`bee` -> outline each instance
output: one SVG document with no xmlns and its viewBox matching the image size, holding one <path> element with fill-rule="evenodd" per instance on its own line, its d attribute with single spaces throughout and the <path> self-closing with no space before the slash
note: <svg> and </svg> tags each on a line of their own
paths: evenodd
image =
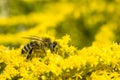
<svg viewBox="0 0 120 80">
<path fill-rule="evenodd" d="M 32 55 L 33 52 L 39 54 L 43 54 L 44 53 L 43 57 L 44 56 L 46 55 L 46 49 L 50 49 L 50 50 L 52 54 L 55 50 L 56 45 L 57 47 L 57 42 L 56 41 L 52 42 L 50 38 L 46 38 L 45 36 L 45 38 L 41 38 L 37 36 L 33 36 L 29 37 L 23 37 L 28 39 L 32 40 L 22 48 L 21 53 L 24 54 L 24 53 L 28 53 L 27 57 L 26 58 L 26 59 L 30 59 Z"/>
</svg>

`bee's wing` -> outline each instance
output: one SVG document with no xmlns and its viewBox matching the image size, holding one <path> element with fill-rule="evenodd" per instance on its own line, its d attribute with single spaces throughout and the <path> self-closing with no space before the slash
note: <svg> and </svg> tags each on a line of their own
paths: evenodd
<svg viewBox="0 0 120 80">
<path fill-rule="evenodd" d="M 22 37 L 24 38 L 32 40 L 43 41 L 42 38 L 35 36 L 30 36 L 28 37 Z"/>
</svg>

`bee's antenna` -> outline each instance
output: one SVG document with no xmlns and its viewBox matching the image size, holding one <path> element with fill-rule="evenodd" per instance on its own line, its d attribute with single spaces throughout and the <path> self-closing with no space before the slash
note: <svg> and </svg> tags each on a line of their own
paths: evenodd
<svg viewBox="0 0 120 80">
<path fill-rule="evenodd" d="M 36 37 L 21 37 L 24 38 L 33 40 L 44 41 L 40 38 Z"/>
</svg>

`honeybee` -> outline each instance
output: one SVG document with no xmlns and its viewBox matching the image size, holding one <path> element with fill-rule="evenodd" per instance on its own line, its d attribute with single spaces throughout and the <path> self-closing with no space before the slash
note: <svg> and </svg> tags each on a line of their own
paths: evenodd
<svg viewBox="0 0 120 80">
<path fill-rule="evenodd" d="M 38 54 L 42 55 L 42 53 L 44 57 L 46 54 L 46 49 L 50 49 L 50 50 L 52 54 L 55 50 L 55 46 L 56 48 L 57 42 L 56 41 L 52 42 L 50 38 L 46 38 L 45 36 L 45 38 L 41 38 L 37 36 L 33 36 L 29 37 L 23 37 L 28 39 L 32 40 L 31 41 L 23 47 L 21 52 L 22 54 L 27 53 L 29 54 L 27 55 L 26 59 L 30 59 L 32 55 L 33 52 Z M 43 54 L 43 53 L 44 53 L 45 54 Z"/>
</svg>

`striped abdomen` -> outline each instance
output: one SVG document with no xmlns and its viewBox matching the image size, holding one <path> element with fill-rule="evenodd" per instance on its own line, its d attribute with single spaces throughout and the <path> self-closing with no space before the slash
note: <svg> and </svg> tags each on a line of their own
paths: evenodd
<svg viewBox="0 0 120 80">
<path fill-rule="evenodd" d="M 23 48 L 21 53 L 23 54 L 29 52 L 33 47 L 34 42 L 29 42 L 31 43 L 26 44 Z"/>
</svg>

